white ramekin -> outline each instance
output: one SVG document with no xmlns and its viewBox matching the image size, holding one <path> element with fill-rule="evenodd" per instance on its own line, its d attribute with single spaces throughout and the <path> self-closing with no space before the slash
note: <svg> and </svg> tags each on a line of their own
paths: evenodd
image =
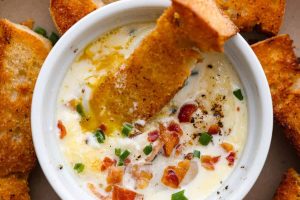
<svg viewBox="0 0 300 200">
<path fill-rule="evenodd" d="M 60 86 L 69 67 L 74 59 L 86 45 L 104 33 L 114 28 L 130 23 L 144 21 L 155 20 L 170 3 L 168 0 L 124 0 L 109 5 L 99 9 L 85 17 L 68 30 L 54 47 L 47 58 L 41 70 L 35 87 L 32 104 L 31 122 L 34 144 L 37 156 L 40 164 L 49 182 L 62 199 L 87 200 L 96 199 L 80 187 L 76 179 L 69 170 L 59 149 L 57 139 L 54 132 L 56 125 L 55 117 L 56 101 Z M 239 34 L 226 43 L 225 48 L 225 52 L 231 61 L 241 80 L 245 91 L 248 104 L 248 135 L 246 145 L 242 154 L 232 173 L 223 183 L 218 190 L 221 191 L 222 199 L 239 200 L 243 198 L 252 187 L 259 175 L 265 162 L 271 141 L 273 121 L 272 106 L 270 92 L 266 78 L 259 61 L 250 47 Z M 208 197 L 208 199 L 217 199 L 221 197 L 215 192 Z M 59 170 L 60 163 L 65 166 L 63 170 Z M 224 188 L 228 185 L 228 189 Z"/>
</svg>

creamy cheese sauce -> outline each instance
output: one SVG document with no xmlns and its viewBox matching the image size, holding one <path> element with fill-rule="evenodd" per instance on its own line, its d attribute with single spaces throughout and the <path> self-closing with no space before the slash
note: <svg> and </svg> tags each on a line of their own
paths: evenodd
<svg viewBox="0 0 300 200">
<path fill-rule="evenodd" d="M 104 195 L 110 194 L 106 180 L 108 172 L 100 170 L 104 157 L 119 160 L 115 153 L 116 148 L 129 151 L 130 164 L 124 167 L 125 172 L 121 186 L 143 195 L 145 199 L 171 199 L 172 194 L 178 191 L 185 190 L 185 196 L 189 199 L 204 199 L 218 188 L 221 182 L 225 180 L 233 169 L 243 150 L 247 134 L 247 112 L 246 99 L 239 100 L 233 92 L 239 90 L 244 91 L 237 75 L 226 56 L 221 53 L 203 53 L 203 61 L 193 67 L 191 75 L 187 80 L 185 85 L 165 107 L 152 119 L 146 123 L 142 120 L 135 121 L 139 126 L 143 126 L 142 133 L 132 138 L 120 135 L 106 136 L 104 143 L 99 143 L 93 132 L 84 131 L 80 123 L 82 114 L 76 105 L 81 101 L 83 112 L 89 109 L 88 102 L 93 87 L 98 80 L 121 67 L 120 63 L 130 56 L 141 40 L 155 27 L 155 23 L 136 23 L 121 27 L 103 35 L 97 40 L 88 45 L 84 51 L 78 56 L 71 66 L 62 84 L 57 101 L 56 118 L 60 120 L 66 129 L 66 137 L 60 138 L 61 130 L 57 128 L 57 135 L 62 153 L 63 153 L 71 171 L 78 180 L 79 184 L 93 194 L 98 193 Z M 143 150 L 149 144 L 148 133 L 158 129 L 158 122 L 166 125 L 171 121 L 177 122 L 183 130 L 183 134 L 180 138 L 180 142 L 169 157 L 164 156 L 162 149 L 150 165 L 144 165 L 146 156 Z M 161 181 L 164 170 L 167 166 L 175 166 L 195 150 L 201 151 L 201 157 L 189 158 L 191 162 L 190 168 L 177 189 L 166 186 Z M 146 188 L 142 189 L 136 188 L 136 181 L 132 176 L 130 170 L 134 164 L 139 164 L 153 175 Z M 190 122 L 180 123 L 178 117 L 181 107 L 190 103 L 199 107 L 192 115 Z M 212 135 L 212 141 L 205 145 L 199 143 L 199 133 L 206 133 L 212 124 L 217 124 L 221 131 L 217 134 Z M 217 162 L 213 164 L 214 170 L 208 170 L 200 159 L 204 155 L 220 156 Z M 229 152 L 219 145 L 225 142 L 231 144 L 234 148 Z M 228 156 L 231 152 L 235 152 L 234 163 L 230 167 Z M 77 162 L 83 165 L 85 169 L 73 169 Z M 154 141 L 152 147 L 156 145 L 158 141 Z M 88 186 L 93 185 L 93 190 Z"/>
</svg>

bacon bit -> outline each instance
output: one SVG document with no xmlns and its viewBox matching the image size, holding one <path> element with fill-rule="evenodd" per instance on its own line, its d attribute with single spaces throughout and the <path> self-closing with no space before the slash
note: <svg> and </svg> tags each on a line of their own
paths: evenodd
<svg viewBox="0 0 300 200">
<path fill-rule="evenodd" d="M 191 160 L 193 159 L 193 153 L 189 153 L 185 155 L 184 158 L 184 159 Z"/>
<path fill-rule="evenodd" d="M 155 130 L 148 133 L 148 141 L 151 142 L 155 142 L 159 137 L 159 131 L 157 130 Z"/>
<path fill-rule="evenodd" d="M 101 171 L 104 171 L 110 167 L 114 165 L 116 165 L 116 160 L 110 159 L 109 157 L 105 157 L 102 162 L 101 167 Z"/>
<path fill-rule="evenodd" d="M 220 127 L 216 124 L 214 124 L 210 126 L 208 130 L 208 133 L 212 135 L 213 135 L 217 134 L 221 132 Z"/>
<path fill-rule="evenodd" d="M 136 188 L 141 189 L 145 189 L 149 184 L 149 183 L 153 176 L 152 173 L 144 170 L 140 170 L 138 165 L 136 163 L 132 168 L 131 172 L 133 177 L 136 179 Z"/>
<path fill-rule="evenodd" d="M 67 134 L 67 133 L 66 129 L 61 120 L 58 120 L 58 122 L 57 126 L 60 130 L 60 137 L 59 135 L 60 139 L 63 139 Z"/>
<path fill-rule="evenodd" d="M 197 105 L 193 104 L 187 104 L 183 105 L 180 109 L 178 116 L 179 122 L 189 122 L 191 121 L 191 117 L 193 113 L 197 110 Z"/>
<path fill-rule="evenodd" d="M 178 188 L 181 182 L 185 176 L 190 167 L 190 162 L 189 160 L 185 160 L 178 163 L 178 166 L 167 166 L 169 167 L 165 168 L 164 173 L 161 179 L 161 182 L 167 186 L 175 189 Z"/>
<path fill-rule="evenodd" d="M 128 158 L 127 157 L 124 161 L 125 166 L 126 166 L 131 163 L 131 160 Z"/>
<path fill-rule="evenodd" d="M 182 144 L 180 144 L 176 146 L 175 155 L 178 156 L 181 154 L 184 148 L 184 145 Z"/>
<path fill-rule="evenodd" d="M 106 131 L 107 130 L 107 126 L 106 128 L 105 124 L 101 124 L 99 127 L 102 131 Z"/>
<path fill-rule="evenodd" d="M 145 160 L 148 162 L 149 162 L 153 161 L 156 156 L 160 151 L 163 147 L 164 146 L 163 142 L 159 140 L 153 147 L 152 151 Z"/>
<path fill-rule="evenodd" d="M 141 199 L 142 195 L 136 193 L 136 192 L 123 188 L 120 187 L 116 185 L 114 187 L 113 185 L 112 200 L 132 200 Z"/>
<path fill-rule="evenodd" d="M 234 164 L 235 159 L 236 157 L 236 153 L 234 152 L 230 152 L 228 156 L 226 158 L 227 162 L 228 160 L 228 165 L 231 166 L 235 165 Z"/>
<path fill-rule="evenodd" d="M 89 189 L 95 196 L 101 200 L 109 200 L 110 199 L 109 196 L 105 196 L 98 192 L 95 187 L 92 183 L 88 183 L 88 185 L 87 185 Z"/>
<path fill-rule="evenodd" d="M 173 131 L 179 133 L 181 136 L 183 133 L 183 132 L 179 124 L 174 121 L 171 121 L 167 128 L 168 131 Z"/>
<path fill-rule="evenodd" d="M 108 174 L 106 180 L 108 184 L 114 184 L 121 183 L 123 179 L 123 177 L 124 171 L 122 167 L 117 167 L 113 166 L 109 168 Z"/>
<path fill-rule="evenodd" d="M 219 145 L 227 152 L 229 152 L 233 150 L 234 148 L 232 144 L 225 142 L 224 142 Z"/>
<path fill-rule="evenodd" d="M 133 176 L 136 180 L 136 187 L 139 189 L 145 189 L 149 184 L 149 183 L 153 176 L 152 173 L 144 170 L 139 170 L 139 167 L 136 163 L 132 168 L 131 172 Z"/>
<path fill-rule="evenodd" d="M 111 186 L 113 185 L 108 185 L 105 189 L 106 192 L 111 192 L 113 187 Z"/>
<path fill-rule="evenodd" d="M 160 132 L 160 138 L 164 145 L 163 147 L 165 155 L 165 156 L 169 157 L 171 154 L 173 150 L 178 144 L 180 140 L 180 138 L 182 134 L 182 132 L 178 132 L 172 131 L 167 130 L 162 124 L 159 124 Z"/>
<path fill-rule="evenodd" d="M 205 169 L 209 170 L 213 170 L 215 169 L 214 165 L 219 161 L 220 157 L 220 156 L 213 157 L 208 155 L 204 155 L 202 156 L 201 157 L 201 164 Z"/>
</svg>

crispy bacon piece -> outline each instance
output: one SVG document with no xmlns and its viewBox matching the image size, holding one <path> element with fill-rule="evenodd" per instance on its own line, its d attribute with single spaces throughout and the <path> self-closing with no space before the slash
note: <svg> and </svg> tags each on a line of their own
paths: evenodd
<svg viewBox="0 0 300 200">
<path fill-rule="evenodd" d="M 189 122 L 191 121 L 191 117 L 193 113 L 197 110 L 197 105 L 193 104 L 187 104 L 183 105 L 180 109 L 178 116 L 179 122 Z"/>
<path fill-rule="evenodd" d="M 205 155 L 201 156 L 201 164 L 205 169 L 209 170 L 213 170 L 215 169 L 214 165 L 219 161 L 220 157 L 221 156 L 217 156 L 213 157 L 208 155 Z"/>
<path fill-rule="evenodd" d="M 174 121 L 171 121 L 167 128 L 168 131 L 173 131 L 179 133 L 181 136 L 183 133 L 183 132 L 179 124 Z"/>
<path fill-rule="evenodd" d="M 59 135 L 60 139 L 63 139 L 67 134 L 67 133 L 66 129 L 61 120 L 58 120 L 58 122 L 57 126 L 60 130 L 60 137 Z"/>
<path fill-rule="evenodd" d="M 185 176 L 188 171 L 190 167 L 190 162 L 189 160 L 185 160 L 178 163 L 178 166 L 167 166 L 169 167 L 165 168 L 164 173 L 161 179 L 161 182 L 167 186 L 173 188 L 178 188 L 181 182 Z"/>
<path fill-rule="evenodd" d="M 105 157 L 102 162 L 101 167 L 101 171 L 104 171 L 110 167 L 114 165 L 116 165 L 116 160 L 114 160 L 108 157 Z"/>
<path fill-rule="evenodd" d="M 163 147 L 164 145 L 164 143 L 163 142 L 159 140 L 153 147 L 152 151 L 145 160 L 148 162 L 150 162 L 154 160 L 154 159 Z"/>
<path fill-rule="evenodd" d="M 227 162 L 228 160 L 228 165 L 231 166 L 235 165 L 234 164 L 235 159 L 236 157 L 236 153 L 234 152 L 230 152 L 228 156 L 226 158 Z"/>
<path fill-rule="evenodd" d="M 182 131 L 179 126 L 179 130 L 178 128 L 174 129 L 174 131 L 169 131 L 171 130 L 166 129 L 166 127 L 161 124 L 159 125 L 160 133 L 160 139 L 164 145 L 163 147 L 165 155 L 168 157 L 170 156 L 173 150 L 179 142 L 182 135 Z M 174 125 L 171 126 L 174 127 Z M 171 124 L 173 123 L 172 121 Z"/>
<path fill-rule="evenodd" d="M 220 127 L 216 124 L 214 124 L 209 127 L 208 132 L 210 135 L 214 135 L 220 133 L 221 132 Z"/>
<path fill-rule="evenodd" d="M 149 184 L 149 183 L 153 176 L 151 172 L 143 170 L 140 170 L 138 165 L 134 165 L 132 169 L 132 174 L 133 176 L 136 180 L 136 188 L 141 189 L 145 189 Z"/>
<path fill-rule="evenodd" d="M 117 167 L 113 166 L 109 168 L 108 174 L 106 180 L 108 184 L 116 184 L 121 183 L 123 179 L 124 171 L 123 167 Z"/>
<path fill-rule="evenodd" d="M 95 187 L 92 183 L 88 183 L 87 185 L 89 189 L 98 199 L 103 200 L 110 200 L 112 199 L 108 196 L 105 196 L 101 194 L 101 193 L 97 191 Z"/>
<path fill-rule="evenodd" d="M 123 188 L 120 187 L 116 185 L 113 188 L 112 196 L 112 200 L 142 200 L 143 198 L 143 196 L 142 195 L 130 190 Z"/>
<path fill-rule="evenodd" d="M 232 144 L 225 142 L 224 142 L 219 145 L 227 152 L 231 152 L 234 148 Z"/>
<path fill-rule="evenodd" d="M 157 130 L 155 130 L 148 133 L 148 138 L 147 138 L 149 142 L 155 142 L 159 137 L 159 131 Z"/>
</svg>

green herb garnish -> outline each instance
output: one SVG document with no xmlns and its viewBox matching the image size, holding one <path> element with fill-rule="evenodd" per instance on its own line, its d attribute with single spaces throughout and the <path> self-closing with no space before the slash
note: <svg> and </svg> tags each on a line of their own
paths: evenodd
<svg viewBox="0 0 300 200">
<path fill-rule="evenodd" d="M 76 110 L 80 115 L 81 117 L 85 117 L 84 109 L 83 108 L 82 103 L 78 103 L 76 106 Z"/>
<path fill-rule="evenodd" d="M 172 194 L 171 200 L 188 200 L 188 198 L 184 196 L 184 190 L 183 190 L 181 191 L 180 191 L 176 193 Z"/>
<path fill-rule="evenodd" d="M 105 137 L 105 135 L 103 131 L 99 129 L 95 131 L 94 135 L 96 138 L 99 144 L 100 143 L 104 143 Z"/>
<path fill-rule="evenodd" d="M 193 157 L 200 158 L 200 153 L 201 155 L 200 151 L 196 150 L 194 150 L 193 155 Z"/>
<path fill-rule="evenodd" d="M 122 160 L 120 159 L 118 163 L 118 166 L 124 166 L 124 160 Z"/>
<path fill-rule="evenodd" d="M 80 163 L 76 163 L 74 166 L 74 170 L 78 171 L 77 172 L 77 173 L 81 173 L 84 169 L 85 165 L 84 167 L 84 164 Z"/>
<path fill-rule="evenodd" d="M 116 148 L 115 151 L 115 155 L 119 157 L 121 154 L 121 149 L 120 148 Z"/>
<path fill-rule="evenodd" d="M 241 89 L 236 89 L 238 90 L 233 91 L 234 96 L 241 101 L 243 100 L 243 97 Z"/>
<path fill-rule="evenodd" d="M 202 133 L 201 132 L 199 139 L 199 143 L 205 146 L 206 146 L 211 142 L 212 138 L 212 136 L 206 132 Z"/>
<path fill-rule="evenodd" d="M 127 150 L 123 151 L 119 157 L 120 159 L 124 161 L 130 154 L 131 153 Z"/>
<path fill-rule="evenodd" d="M 131 131 L 132 131 L 133 127 L 132 125 L 128 123 L 124 123 L 123 125 L 122 132 L 123 135 L 128 137 L 129 136 Z"/>
<path fill-rule="evenodd" d="M 144 155 L 149 155 L 152 151 L 152 145 L 150 144 L 151 145 L 147 145 L 143 150 L 143 152 L 146 154 Z"/>
<path fill-rule="evenodd" d="M 52 43 L 52 45 L 55 45 L 56 43 L 59 39 L 59 36 L 55 33 L 53 31 L 49 37 L 49 39 Z"/>
<path fill-rule="evenodd" d="M 46 30 L 41 27 L 36 27 L 34 31 L 39 34 L 47 38 L 47 34 Z"/>
</svg>

